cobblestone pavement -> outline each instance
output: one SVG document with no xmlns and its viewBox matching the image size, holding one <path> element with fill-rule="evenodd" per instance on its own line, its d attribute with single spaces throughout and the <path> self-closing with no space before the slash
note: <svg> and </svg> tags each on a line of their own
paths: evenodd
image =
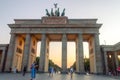
<svg viewBox="0 0 120 80">
<path fill-rule="evenodd" d="M 36 76 L 36 80 L 120 80 L 118 77 L 107 76 L 95 75 L 85 75 L 73 74 L 73 78 L 71 79 L 69 74 L 54 74 L 53 77 L 49 76 L 47 73 L 41 74 L 37 73 Z M 12 73 L 0 73 L 0 80 L 30 80 L 30 73 L 28 73 L 24 76 L 23 77 L 21 73 L 14 73 L 16 74 Z"/>
</svg>

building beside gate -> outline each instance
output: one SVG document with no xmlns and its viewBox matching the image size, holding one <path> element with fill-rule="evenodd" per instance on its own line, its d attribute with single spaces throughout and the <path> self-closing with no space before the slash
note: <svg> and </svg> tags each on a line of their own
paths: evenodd
<svg viewBox="0 0 120 80">
<path fill-rule="evenodd" d="M 8 48 L 9 45 L 7 44 L 0 44 L 0 72 L 4 72 L 5 68 L 6 60 Z"/>
<path fill-rule="evenodd" d="M 116 70 L 120 65 L 120 42 L 114 45 L 101 45 L 101 51 L 103 60 L 102 63 L 103 61 L 104 73 L 108 74 L 110 72 L 114 74 L 118 73 L 117 72 Z"/>
</svg>

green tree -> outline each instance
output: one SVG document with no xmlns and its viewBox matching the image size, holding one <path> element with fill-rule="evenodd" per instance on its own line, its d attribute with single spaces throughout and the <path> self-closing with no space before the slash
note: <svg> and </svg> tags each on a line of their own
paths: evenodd
<svg viewBox="0 0 120 80">
<path fill-rule="evenodd" d="M 85 71 L 90 71 L 90 63 L 89 58 L 84 58 L 84 67 Z M 72 66 L 75 71 L 76 69 L 76 63 L 75 61 L 71 67 L 70 65 L 70 69 Z"/>
<path fill-rule="evenodd" d="M 49 68 L 50 66 L 54 68 L 55 71 L 61 71 L 62 70 L 61 67 L 60 67 L 51 60 L 49 60 Z"/>
<path fill-rule="evenodd" d="M 57 71 L 61 71 L 61 67 L 60 67 L 51 60 L 49 60 L 49 65 L 48 63 L 49 67 L 51 66 Z M 38 66 L 39 68 L 39 61 L 40 57 L 36 57 L 36 63 Z"/>
<path fill-rule="evenodd" d="M 84 67 L 85 71 L 90 71 L 90 62 L 89 58 L 84 58 Z"/>
</svg>

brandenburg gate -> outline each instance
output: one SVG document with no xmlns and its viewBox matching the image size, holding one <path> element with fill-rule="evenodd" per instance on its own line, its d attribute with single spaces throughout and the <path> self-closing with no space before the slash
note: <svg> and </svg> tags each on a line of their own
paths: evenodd
<svg viewBox="0 0 120 80">
<path fill-rule="evenodd" d="M 39 70 L 44 72 L 48 71 L 48 67 L 49 51 L 49 42 L 52 41 L 62 41 L 62 67 L 63 71 L 66 71 L 67 69 L 67 41 L 75 41 L 76 43 L 76 72 L 84 73 L 82 72 L 84 72 L 83 45 L 83 41 L 87 41 L 89 44 L 90 65 L 90 69 L 92 73 L 102 73 L 102 66 L 100 49 L 99 40 L 99 29 L 101 26 L 101 24 L 98 24 L 96 23 L 97 19 L 68 19 L 67 17 L 63 16 L 59 17 L 42 17 L 42 19 L 15 19 L 15 23 L 13 24 L 8 24 L 11 29 L 11 35 L 10 42 L 8 50 L 8 55 L 6 63 L 6 69 L 7 71 L 10 67 L 12 68 L 16 66 L 20 72 L 24 65 L 28 67 L 28 71 L 30 71 L 30 65 L 35 61 L 37 49 L 37 42 L 40 41 L 41 41 L 41 48 L 39 66 L 40 64 Z"/>
<path fill-rule="evenodd" d="M 62 14 L 62 16 L 58 16 L 58 15 L 51 16 L 48 14 L 47 13 L 48 16 L 45 16 L 40 19 L 14 19 L 15 23 L 11 24 L 8 24 L 8 25 L 11 29 L 11 36 L 9 45 L 7 58 L 6 61 L 6 65 L 5 70 L 8 71 L 10 67 L 11 68 L 13 69 L 15 67 L 19 70 L 17 71 L 22 71 L 23 67 L 26 66 L 27 66 L 27 71 L 30 71 L 30 67 L 33 62 L 35 61 L 37 52 L 37 44 L 40 40 L 41 42 L 40 58 L 39 65 L 39 71 L 43 72 L 47 72 L 48 71 L 49 55 L 49 45 L 50 41 L 61 41 L 62 43 L 62 66 L 62 72 L 66 72 L 67 70 L 67 41 L 74 41 L 76 44 L 76 72 L 79 73 L 83 73 L 85 72 L 84 67 L 83 45 L 83 42 L 88 42 L 89 46 L 89 50 L 90 66 L 90 72 L 93 73 L 103 73 L 102 61 L 100 48 L 99 41 L 99 28 L 100 28 L 102 24 L 95 23 L 97 22 L 97 19 L 70 19 Z M 58 57 L 60 56 L 55 56 Z"/>
</svg>

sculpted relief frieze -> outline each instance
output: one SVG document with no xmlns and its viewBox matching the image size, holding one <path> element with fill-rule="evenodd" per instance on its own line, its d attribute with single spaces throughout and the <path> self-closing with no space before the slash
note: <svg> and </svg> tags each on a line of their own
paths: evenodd
<svg viewBox="0 0 120 80">
<path fill-rule="evenodd" d="M 42 20 L 42 24 L 67 24 L 67 18 L 65 17 L 43 17 Z"/>
</svg>

